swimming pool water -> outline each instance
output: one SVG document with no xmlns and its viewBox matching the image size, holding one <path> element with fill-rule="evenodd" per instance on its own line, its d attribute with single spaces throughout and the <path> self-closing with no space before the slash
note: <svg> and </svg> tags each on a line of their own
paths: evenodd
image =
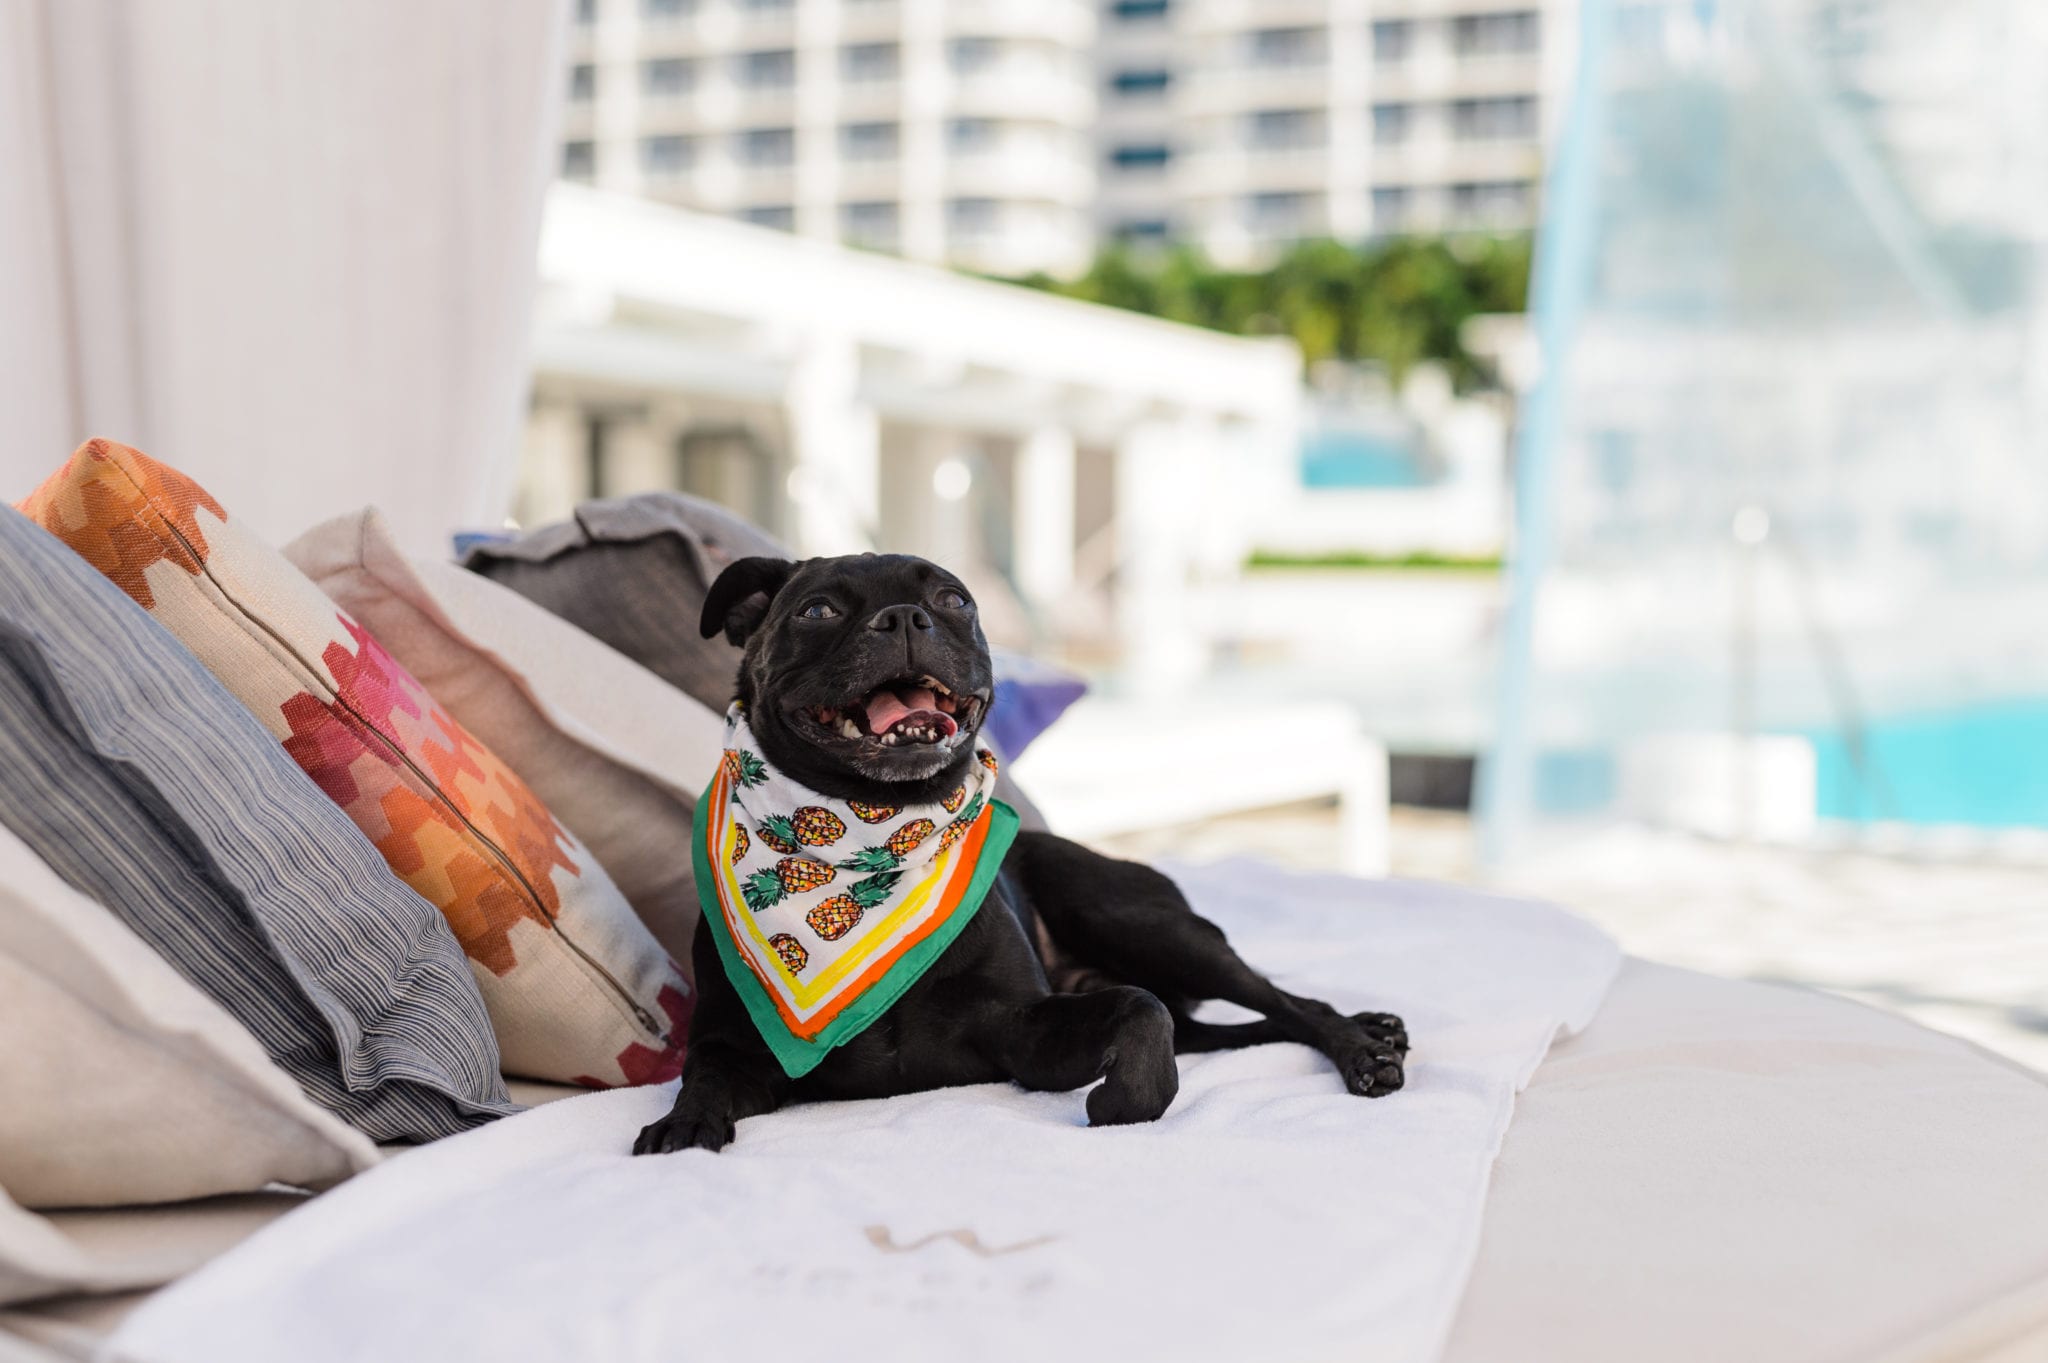
<svg viewBox="0 0 2048 1363">
<path fill-rule="evenodd" d="M 1831 731 L 1807 732 L 1818 756 L 1818 811 L 1822 818 L 1853 821 L 1897 820 L 1910 823 L 1965 825 L 1987 828 L 2048 827 L 2048 696 L 1983 703 L 1958 710 L 1893 716 L 1877 720 L 1868 728 L 1867 743 L 1877 781 L 1860 780 L 1842 735 Z"/>
</svg>

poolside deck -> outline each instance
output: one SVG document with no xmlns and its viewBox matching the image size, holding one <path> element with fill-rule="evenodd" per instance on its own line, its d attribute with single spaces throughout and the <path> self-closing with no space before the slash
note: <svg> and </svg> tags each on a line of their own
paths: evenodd
<svg viewBox="0 0 2048 1363">
<path fill-rule="evenodd" d="M 2048 1074 L 2048 868 L 1741 845 L 1643 829 L 1614 829 L 1582 839 L 1507 876 L 1488 880 L 1475 870 L 1471 824 L 1462 816 L 1397 809 L 1390 839 L 1394 875 L 1475 883 L 1566 904 L 1603 925 L 1636 955 L 1723 975 L 1820 987 L 1899 1013 Z M 1331 869 L 1333 809 L 1295 806 L 1118 838 L 1106 846 L 1122 855 L 1195 860 L 1251 854 L 1306 868 Z"/>
</svg>

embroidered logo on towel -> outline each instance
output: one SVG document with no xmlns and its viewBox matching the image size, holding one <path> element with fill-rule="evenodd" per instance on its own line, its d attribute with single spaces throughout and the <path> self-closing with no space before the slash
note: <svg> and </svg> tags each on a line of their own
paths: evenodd
<svg viewBox="0 0 2048 1363">
<path fill-rule="evenodd" d="M 981 906 L 1017 829 L 1016 815 L 993 797 L 998 759 L 979 739 L 962 784 L 928 805 L 877 806 L 825 797 L 774 771 L 764 762 L 739 705 L 728 711 L 725 755 L 698 805 L 693 853 L 699 899 L 727 974 L 786 1073 L 796 1078 L 814 1068 L 829 1050 L 861 1032 L 929 968 Z"/>
</svg>

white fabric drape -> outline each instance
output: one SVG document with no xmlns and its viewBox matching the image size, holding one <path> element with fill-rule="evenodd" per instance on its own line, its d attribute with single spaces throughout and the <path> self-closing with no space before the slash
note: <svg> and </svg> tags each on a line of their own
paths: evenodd
<svg viewBox="0 0 2048 1363">
<path fill-rule="evenodd" d="M 450 528 L 498 522 L 508 504 L 523 413 L 539 212 L 556 153 L 567 0 L 352 0 L 346 5 L 247 0 L 0 0 L 0 502 L 19 498 L 86 436 L 118 438 L 193 474 L 235 514 L 278 543 L 336 512 L 375 501 L 409 550 L 444 553 Z"/>
</svg>

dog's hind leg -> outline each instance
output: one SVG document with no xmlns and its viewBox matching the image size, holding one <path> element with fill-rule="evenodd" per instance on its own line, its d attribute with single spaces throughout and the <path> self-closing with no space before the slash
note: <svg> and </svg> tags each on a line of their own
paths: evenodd
<svg viewBox="0 0 2048 1363">
<path fill-rule="evenodd" d="M 1057 946 L 1086 966 L 1175 1002 L 1177 1050 L 1200 1051 L 1286 1040 L 1312 1045 L 1331 1059 L 1351 1092 L 1378 1097 L 1403 1086 L 1407 1035 L 1399 1018 L 1376 1012 L 1347 1017 L 1323 1002 L 1287 993 L 1239 958 L 1220 929 L 1193 912 L 1172 880 L 1146 865 L 1115 860 L 1050 835 L 1020 835 L 1010 863 Z M 1229 1026 L 1195 1022 L 1188 1001 L 1221 999 L 1264 1015 L 1265 1022 Z"/>
<path fill-rule="evenodd" d="M 1146 991 L 1131 986 L 1114 986 L 1082 994 L 1051 994 L 990 1017 L 981 1042 L 992 1059 L 1023 1088 L 1044 1091 L 1074 1090 L 1099 1078 L 1104 1081 L 1090 1092 L 1085 1105 L 1092 1125 L 1112 1125 L 1155 1120 L 1165 1112 L 1178 1090 L 1178 1073 L 1174 1055 L 1174 1018 L 1164 1003 Z"/>
<path fill-rule="evenodd" d="M 1175 1010 L 1175 1051 L 1181 1054 L 1205 1053 L 1301 1039 L 1292 1030 L 1269 1018 L 1240 1023 L 1214 1023 L 1196 1019 L 1184 1010 Z M 1405 1055 L 1408 1048 L 1405 1027 L 1397 1016 L 1383 1013 L 1364 1012 L 1350 1015 L 1354 1024 L 1385 1042 L 1387 1049 L 1397 1055 Z"/>
</svg>

